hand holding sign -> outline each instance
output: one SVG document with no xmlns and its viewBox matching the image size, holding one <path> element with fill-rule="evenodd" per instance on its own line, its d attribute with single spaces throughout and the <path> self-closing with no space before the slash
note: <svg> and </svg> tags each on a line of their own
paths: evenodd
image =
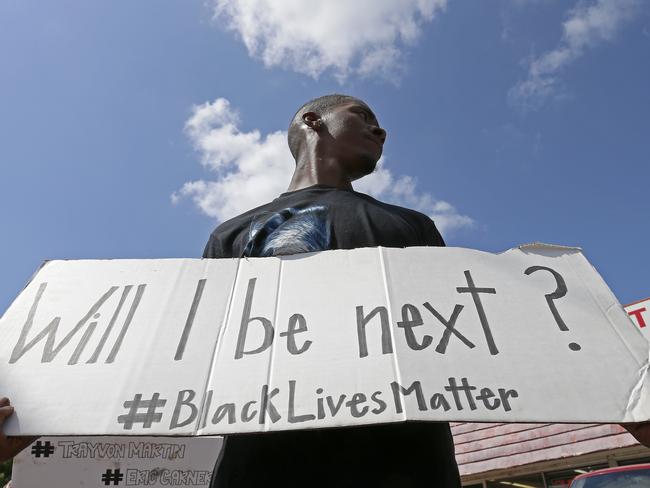
<svg viewBox="0 0 650 488">
<path fill-rule="evenodd" d="M 6 437 L 2 428 L 6 419 L 13 414 L 14 409 L 8 398 L 2 397 L 0 400 L 0 462 L 12 458 L 29 445 L 37 438 L 35 437 L 28 436 Z"/>
</svg>

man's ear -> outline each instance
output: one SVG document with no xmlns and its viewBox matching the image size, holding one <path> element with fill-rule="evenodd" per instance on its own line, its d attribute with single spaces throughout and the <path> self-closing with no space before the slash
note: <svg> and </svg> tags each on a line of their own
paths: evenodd
<svg viewBox="0 0 650 488">
<path fill-rule="evenodd" d="M 302 115 L 302 119 L 304 123 L 314 131 L 319 131 L 323 124 L 322 120 L 320 116 L 314 112 L 307 112 Z"/>
</svg>

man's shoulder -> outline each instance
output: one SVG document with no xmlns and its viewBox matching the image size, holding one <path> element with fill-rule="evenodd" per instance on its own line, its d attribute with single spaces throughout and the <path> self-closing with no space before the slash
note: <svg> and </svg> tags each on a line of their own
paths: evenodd
<svg viewBox="0 0 650 488">
<path fill-rule="evenodd" d="M 432 219 L 427 215 L 417 210 L 395 204 L 382 201 L 375 198 L 367 194 L 359 192 L 354 192 L 360 197 L 367 201 L 370 204 L 381 208 L 389 212 L 397 213 L 414 220 L 424 225 L 435 225 Z"/>
<path fill-rule="evenodd" d="M 429 216 L 415 209 L 381 201 L 369 195 L 355 191 L 357 197 L 364 199 L 370 207 L 374 207 L 378 212 L 400 217 L 403 221 L 408 222 L 409 226 L 414 229 L 421 238 L 422 245 L 444 246 L 445 244 L 443 239 L 439 232 L 435 223 Z"/>
</svg>

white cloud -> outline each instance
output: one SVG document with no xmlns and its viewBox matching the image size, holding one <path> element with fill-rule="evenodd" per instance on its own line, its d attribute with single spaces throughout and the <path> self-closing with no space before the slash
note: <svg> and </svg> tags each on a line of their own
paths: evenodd
<svg viewBox="0 0 650 488">
<path fill-rule="evenodd" d="M 414 209 L 426 214 L 434 220 L 438 228 L 443 235 L 447 235 L 458 229 L 472 226 L 475 222 L 470 217 L 458 213 L 454 206 L 444 200 L 436 200 L 431 193 L 418 191 L 416 179 L 407 175 L 394 175 L 392 171 L 386 168 L 382 160 L 374 173 L 360 180 L 354 184 L 356 190 L 370 195 L 380 200 Z"/>
<path fill-rule="evenodd" d="M 237 112 L 231 108 L 227 99 L 219 98 L 213 102 L 194 107 L 192 116 L 186 121 L 185 129 L 194 147 L 200 155 L 202 165 L 215 173 L 217 179 L 210 181 L 201 180 L 185 183 L 181 189 L 171 196 L 174 203 L 182 197 L 190 197 L 202 212 L 221 221 L 225 220 L 273 199 L 287 188 L 294 167 L 294 163 L 286 142 L 286 132 L 277 131 L 262 137 L 259 131 L 243 132 L 238 129 L 239 118 Z"/>
<path fill-rule="evenodd" d="M 262 204 L 269 202 L 287 189 L 295 165 L 286 142 L 286 132 L 278 131 L 262 136 L 258 130 L 243 132 L 238 128 L 239 116 L 226 99 L 220 98 L 213 102 L 193 107 L 193 114 L 186 122 L 185 131 L 201 158 L 202 165 L 215 174 L 214 179 L 186 182 L 172 197 L 172 202 L 177 203 L 184 198 L 189 198 L 205 214 L 221 222 Z M 377 171 L 355 183 L 356 189 L 369 194 L 381 200 L 418 210 L 432 217 L 443 234 L 474 224 L 471 218 L 461 214 L 448 202 L 437 200 L 429 193 L 418 190 L 415 179 L 406 175 L 396 175 L 386 167 L 382 160 Z"/>
<path fill-rule="evenodd" d="M 281 66 L 316 78 L 329 69 L 341 82 L 351 74 L 366 76 L 379 74 L 394 80 L 401 70 L 400 61 L 402 48 L 415 42 L 420 35 L 422 25 L 432 20 L 437 11 L 445 8 L 447 0 L 331 0 L 314 2 L 302 0 L 211 0 L 214 6 L 215 19 L 225 22 L 228 29 L 236 32 L 246 46 L 250 55 L 262 60 L 266 67 Z"/>
<path fill-rule="evenodd" d="M 510 101 L 526 110 L 538 109 L 546 100 L 559 94 L 560 84 L 557 73 L 584 54 L 587 49 L 592 48 L 603 42 L 612 41 L 622 26 L 636 17 L 641 5 L 641 0 L 597 0 L 589 2 L 579 2 L 577 6 L 569 11 L 567 19 L 563 24 L 563 36 L 557 47 L 532 60 L 529 64 L 528 77 L 514 86 L 509 93 Z"/>
</svg>

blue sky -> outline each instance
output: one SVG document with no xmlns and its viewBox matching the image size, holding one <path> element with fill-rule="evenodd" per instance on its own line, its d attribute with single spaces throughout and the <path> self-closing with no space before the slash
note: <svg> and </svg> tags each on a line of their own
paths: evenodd
<svg viewBox="0 0 650 488">
<path fill-rule="evenodd" d="M 497 252 L 532 241 L 581 246 L 623 304 L 650 296 L 648 274 L 650 143 L 650 3 L 646 0 L 496 0 L 472 3 L 453 0 L 290 2 L 215 0 L 64 1 L 0 0 L 0 197 L 1 249 L 0 310 L 5 309 L 44 259 L 198 257 L 216 222 L 286 189 L 292 163 L 282 140 L 290 117 L 302 102 L 325 93 L 344 92 L 363 98 L 372 106 L 388 134 L 381 171 L 359 186 L 379 198 L 413 207 L 434 216 L 449 245 Z"/>
</svg>

